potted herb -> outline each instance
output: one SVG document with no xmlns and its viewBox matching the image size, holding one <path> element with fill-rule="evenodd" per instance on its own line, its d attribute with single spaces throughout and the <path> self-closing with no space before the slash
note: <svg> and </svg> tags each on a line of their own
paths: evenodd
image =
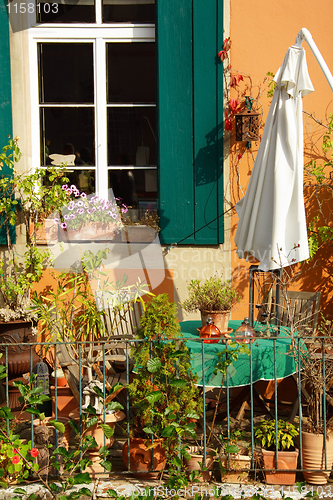
<svg viewBox="0 0 333 500">
<path fill-rule="evenodd" d="M 299 435 L 299 431 L 292 423 L 279 419 L 278 421 L 274 420 L 262 420 L 259 425 L 255 430 L 255 438 L 261 444 L 263 461 L 265 469 L 272 469 L 269 471 L 265 471 L 266 483 L 271 484 L 291 485 L 295 483 L 298 454 L 298 450 L 295 450 L 294 441 L 295 437 Z M 278 468 L 278 471 L 271 471 Z M 289 471 L 280 471 L 286 469 Z"/>
<path fill-rule="evenodd" d="M 228 331 L 228 322 L 230 318 L 231 307 L 241 300 L 241 296 L 232 285 L 230 281 L 226 281 L 218 276 L 212 276 L 204 281 L 197 279 L 190 282 L 188 286 L 189 296 L 181 305 L 186 312 L 192 312 L 201 311 L 202 325 L 205 325 L 209 317 L 211 317 L 215 325 L 222 333 Z"/>
<path fill-rule="evenodd" d="M 145 312 L 141 318 L 140 327 L 137 331 L 136 341 L 131 351 L 135 364 L 135 377 L 128 387 L 130 402 L 134 415 L 131 424 L 129 444 L 125 443 L 123 450 L 123 459 L 128 466 L 128 456 L 130 456 L 130 470 L 142 471 L 161 470 L 165 467 L 166 460 L 174 470 L 179 466 L 177 439 L 186 435 L 195 437 L 195 420 L 202 415 L 202 403 L 196 383 L 196 378 L 191 369 L 189 354 L 185 341 L 181 339 L 180 327 L 176 317 L 177 307 L 175 303 L 170 302 L 166 294 L 155 296 L 148 305 Z M 154 461 L 151 460 L 153 448 Z M 181 451 L 186 454 L 185 448 Z"/>
</svg>

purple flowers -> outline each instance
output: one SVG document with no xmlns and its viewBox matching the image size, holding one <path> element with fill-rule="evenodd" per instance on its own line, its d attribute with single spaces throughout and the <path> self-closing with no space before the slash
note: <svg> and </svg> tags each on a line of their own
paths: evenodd
<svg viewBox="0 0 333 500">
<path fill-rule="evenodd" d="M 121 213 L 127 213 L 127 206 L 123 204 L 121 208 L 119 208 L 115 200 L 100 199 L 97 195 L 89 196 L 83 192 L 81 193 L 78 188 L 74 185 L 69 186 L 65 183 L 62 188 L 70 198 L 68 203 L 61 211 L 61 217 L 54 219 L 55 223 L 60 225 L 61 229 L 68 229 L 78 230 L 88 222 L 106 225 L 110 224 L 116 229 L 122 226 Z M 77 200 L 74 198 L 80 198 Z"/>
</svg>

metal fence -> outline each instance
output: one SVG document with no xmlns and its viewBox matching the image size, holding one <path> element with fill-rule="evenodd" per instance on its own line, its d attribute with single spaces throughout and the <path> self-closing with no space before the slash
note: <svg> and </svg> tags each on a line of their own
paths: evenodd
<svg viewBox="0 0 333 500">
<path fill-rule="evenodd" d="M 247 344 L 225 344 L 219 353 L 216 344 L 207 343 L 202 340 L 184 339 L 189 349 L 191 366 L 197 378 L 198 396 L 202 402 L 202 411 L 191 428 L 196 427 L 196 440 L 180 428 L 176 429 L 175 440 L 178 458 L 182 460 L 181 450 L 184 445 L 190 451 L 199 446 L 202 456 L 202 467 L 208 466 L 210 448 L 214 450 L 214 474 L 220 478 L 229 471 L 236 471 L 239 477 L 249 473 L 262 478 L 262 470 L 286 473 L 281 451 L 275 445 L 284 433 L 288 435 L 287 429 L 280 429 L 278 421 L 293 422 L 299 434 L 295 439 L 295 448 L 299 450 L 297 465 L 289 469 L 308 479 L 307 472 L 316 471 L 318 477 L 327 478 L 331 470 L 333 457 L 330 435 L 332 397 L 330 393 L 333 382 L 333 353 L 331 337 L 292 338 L 281 333 L 279 337 L 257 339 Z M 131 474 L 132 461 L 130 437 L 139 409 L 133 406 L 127 386 L 140 375 L 142 367 L 135 364 L 131 353 L 139 343 L 146 341 L 120 337 L 112 342 L 105 342 L 2 344 L 1 349 L 3 355 L 0 361 L 6 368 L 6 376 L 2 379 L 1 392 L 2 407 L 8 406 L 17 417 L 29 429 L 32 442 L 36 441 L 36 415 L 26 413 L 27 406 L 36 408 L 55 420 L 62 418 L 76 418 L 82 432 L 84 423 L 82 417 L 91 406 L 96 409 L 103 404 L 99 419 L 103 423 L 108 423 L 109 416 L 121 411 L 121 418 L 113 418 L 110 424 L 114 429 L 114 436 L 104 436 L 100 446 L 110 446 L 111 454 L 110 461 L 116 464 L 110 473 Z M 254 436 L 261 420 L 274 420 L 272 441 L 273 458 L 270 467 L 264 466 L 261 457 L 261 446 Z M 19 399 L 22 393 L 14 382 L 19 381 L 29 388 L 29 373 L 34 373 L 33 387 L 38 386 L 51 398 L 40 406 L 33 403 L 23 406 Z M 307 437 L 305 430 L 315 431 L 322 430 L 323 451 L 314 466 L 307 465 L 308 452 L 304 448 Z M 268 400 L 258 387 L 259 381 L 266 379 L 261 373 L 270 373 L 268 380 L 274 396 Z M 249 464 L 242 466 L 235 462 L 243 445 L 248 448 Z M 111 474 L 98 466 L 96 452 L 91 467 L 92 474 Z M 157 448 L 155 437 L 148 432 L 145 437 L 156 444 L 149 451 L 153 464 Z M 287 390 L 281 401 L 279 388 L 282 380 L 290 384 L 289 399 Z M 155 387 L 153 368 L 151 374 L 152 392 L 165 392 L 166 387 Z M 126 446 L 127 466 L 120 461 L 121 446 Z M 120 382 L 125 387 L 116 394 L 112 393 L 112 387 Z M 72 436 L 67 438 L 66 446 L 78 446 Z M 63 441 L 55 431 L 55 446 Z M 63 370 L 66 380 L 60 380 L 59 367 Z M 117 410 L 107 411 L 111 400 Z M 183 361 L 174 355 L 175 366 Z M 152 354 L 155 340 L 148 346 Z M 94 392 L 92 379 L 99 389 Z M 177 344 L 177 340 L 162 340 Z M 238 453 L 230 445 L 238 446 Z M 183 387 L 180 383 L 177 390 L 181 391 Z M 183 461 L 181 467 L 188 470 Z M 11 423 L 7 420 L 7 431 Z M 175 423 L 181 418 L 176 415 Z"/>
</svg>

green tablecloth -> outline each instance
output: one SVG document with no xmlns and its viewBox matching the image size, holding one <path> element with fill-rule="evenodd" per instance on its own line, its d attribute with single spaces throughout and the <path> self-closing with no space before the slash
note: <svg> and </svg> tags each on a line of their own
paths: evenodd
<svg viewBox="0 0 333 500">
<path fill-rule="evenodd" d="M 294 359 L 289 352 L 289 348 L 291 344 L 291 339 L 283 332 L 277 339 L 269 338 L 257 338 L 251 345 L 251 356 L 244 354 L 240 354 L 238 360 L 233 363 L 228 369 L 228 387 L 235 387 L 244 386 L 251 383 L 251 371 L 250 366 L 252 358 L 252 383 L 261 380 L 268 380 L 281 379 L 289 376 L 296 372 Z M 221 342 L 210 344 L 201 342 L 197 328 L 201 327 L 201 321 L 185 321 L 180 323 L 182 333 L 183 337 L 187 339 L 187 345 L 191 354 L 191 362 L 194 372 L 199 376 L 198 385 L 203 385 L 202 355 L 202 344 L 204 347 L 204 379 L 206 387 L 220 387 L 222 380 L 222 374 L 213 375 L 218 358 L 216 354 L 226 349 L 226 345 Z M 228 326 L 234 330 L 239 327 L 242 321 L 230 321 Z M 276 375 L 274 365 L 274 348 L 276 351 Z M 223 386 L 227 386 L 226 380 Z"/>
</svg>

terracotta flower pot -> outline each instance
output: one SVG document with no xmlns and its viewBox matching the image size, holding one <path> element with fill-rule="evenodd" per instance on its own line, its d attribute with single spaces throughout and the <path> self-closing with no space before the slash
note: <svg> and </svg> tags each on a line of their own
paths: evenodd
<svg viewBox="0 0 333 500">
<path fill-rule="evenodd" d="M 299 452 L 298 450 L 292 451 L 278 451 L 278 463 L 276 466 L 276 452 L 262 449 L 262 453 L 264 465 L 264 469 L 272 469 L 276 468 L 279 469 L 286 470 L 286 472 L 279 471 L 275 472 L 271 472 L 265 471 L 266 484 L 288 485 L 292 485 L 295 483 L 296 473 L 297 472 L 288 470 L 297 468 L 297 461 Z"/>
<path fill-rule="evenodd" d="M 201 314 L 202 326 L 205 326 L 209 317 L 211 317 L 214 324 L 220 331 L 223 337 L 224 333 L 228 332 L 228 323 L 230 319 L 230 310 L 226 311 L 209 311 L 203 310 L 205 311 L 201 311 Z"/>
<path fill-rule="evenodd" d="M 31 366 L 31 356 L 32 358 L 32 367 L 37 363 L 39 359 L 34 346 L 27 345 L 25 344 L 35 342 L 36 340 L 32 332 L 32 322 L 21 320 L 13 320 L 15 321 L 4 322 L 0 322 L 0 352 L 4 354 L 0 359 L 0 364 L 6 364 L 6 348 L 8 355 L 8 375 L 9 379 L 20 377 L 24 373 L 30 372 Z M 8 344 L 8 346 L 1 345 L 3 344 Z"/>
<path fill-rule="evenodd" d="M 97 448 L 91 448 L 92 451 L 98 450 L 105 445 L 106 446 L 111 446 L 114 441 L 114 437 L 106 438 L 106 436 L 104 441 L 104 432 L 100 425 L 96 424 L 93 425 L 87 430 L 86 435 L 90 435 L 95 438 L 97 444 Z M 109 425 L 112 428 L 114 428 L 115 423 L 124 419 L 126 415 L 120 411 L 110 414 L 105 414 L 105 423 Z M 80 418 L 79 408 L 77 408 L 69 414 L 69 417 L 75 420 L 79 420 Z M 104 422 L 103 415 L 101 417 L 101 422 Z"/>
<path fill-rule="evenodd" d="M 32 239 L 36 238 L 36 243 L 40 245 L 53 244 L 58 243 L 58 226 L 53 219 L 49 219 L 47 218 L 37 222 L 39 223 L 35 226 L 34 220 L 29 222 L 29 232 Z"/>
<path fill-rule="evenodd" d="M 202 482 L 206 482 L 210 480 L 212 474 L 211 470 L 213 467 L 214 461 L 214 457 L 206 453 L 206 468 L 209 469 L 202 471 L 204 460 L 204 455 L 200 453 L 198 447 L 194 446 L 187 450 L 191 456 L 191 460 L 184 459 L 187 475 L 192 471 L 201 471 L 199 475 L 195 478 Z"/>
<path fill-rule="evenodd" d="M 325 457 L 324 434 L 315 434 L 302 431 L 302 449 L 303 469 L 313 469 L 314 471 L 303 472 L 304 479 L 311 484 L 326 484 L 328 480 L 332 468 L 333 460 L 333 436 L 326 440 L 326 470 L 325 467 Z"/>
<path fill-rule="evenodd" d="M 151 441 L 141 438 L 130 438 L 130 469 L 135 477 L 147 479 L 156 478 L 159 472 L 165 468 L 166 462 L 166 451 L 163 445 L 163 439 L 154 439 L 155 448 L 147 448 Z M 128 443 L 126 440 L 122 450 L 122 458 L 127 468 L 128 466 Z M 153 458 L 153 466 L 152 463 L 152 456 Z"/>
<path fill-rule="evenodd" d="M 223 454 L 220 458 L 221 463 L 225 470 L 226 471 L 221 473 L 221 482 L 223 483 L 242 484 L 246 484 L 248 480 L 250 466 L 251 464 L 251 459 L 249 456 L 236 454 L 238 455 L 230 455 L 230 459 L 228 464 L 228 456 Z"/>
</svg>

